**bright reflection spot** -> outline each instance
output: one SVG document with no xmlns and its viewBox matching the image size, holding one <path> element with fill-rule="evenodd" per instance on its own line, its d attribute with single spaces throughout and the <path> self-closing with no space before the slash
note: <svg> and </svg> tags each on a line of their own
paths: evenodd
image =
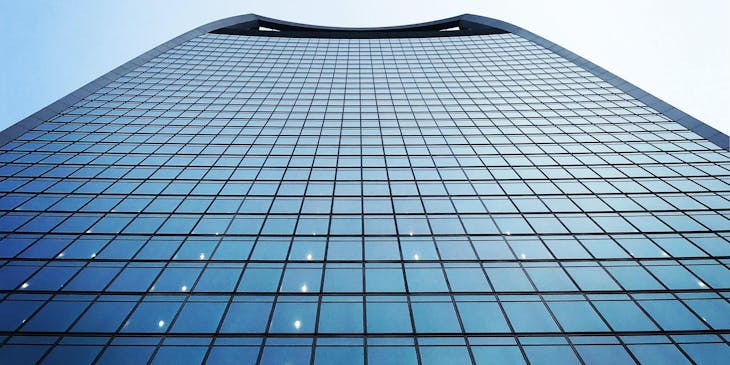
<svg viewBox="0 0 730 365">
<path fill-rule="evenodd" d="M 509 236 L 512 234 L 509 232 L 505 232 L 505 235 Z"/>
<path fill-rule="evenodd" d="M 313 257 L 311 253 L 309 253 L 308 255 L 307 253 L 306 259 L 308 260 L 312 260 Z"/>
<path fill-rule="evenodd" d="M 85 233 L 89 234 L 92 233 L 92 230 L 90 229 L 85 232 Z"/>
<path fill-rule="evenodd" d="M 526 259 L 526 254 L 522 253 L 520 255 L 521 260 L 522 259 Z"/>
<path fill-rule="evenodd" d="M 414 254 L 414 260 L 419 260 L 420 258 L 418 254 Z"/>
<path fill-rule="evenodd" d="M 24 289 L 28 287 L 30 285 L 28 284 L 30 283 L 26 282 L 21 285 L 21 289 Z"/>
<path fill-rule="evenodd" d="M 219 234 L 219 232 L 215 232 L 215 235 L 218 236 Z"/>
<path fill-rule="evenodd" d="M 703 288 L 707 287 L 705 283 L 701 281 L 698 281 L 698 285 Z"/>
<path fill-rule="evenodd" d="M 295 319 L 294 324 L 295 329 L 300 329 L 301 325 L 301 321 L 300 320 L 296 320 Z"/>
<path fill-rule="evenodd" d="M 62 252 L 58 254 L 58 258 L 63 258 L 64 257 L 64 253 Z"/>
<path fill-rule="evenodd" d="M 409 235 L 412 236 L 413 236 L 413 232 L 409 232 Z"/>
<path fill-rule="evenodd" d="M 308 288 L 306 284 L 303 284 L 301 287 L 301 291 L 303 292 L 307 292 Z"/>
<path fill-rule="evenodd" d="M 188 289 L 189 288 L 185 285 L 184 284 L 181 288 L 181 289 L 182 292 L 186 292 Z"/>
<path fill-rule="evenodd" d="M 204 253 L 200 253 L 199 258 L 200 260 L 204 260 L 205 259 L 205 255 Z"/>
<path fill-rule="evenodd" d="M 669 257 L 669 256 L 666 252 L 662 251 L 661 254 L 661 256 L 665 257 Z"/>
<path fill-rule="evenodd" d="M 93 258 L 97 257 L 96 256 L 96 253 L 92 253 L 90 257 Z"/>
<path fill-rule="evenodd" d="M 166 323 L 162 320 L 161 319 L 158 323 L 158 327 L 160 327 L 160 328 L 164 326 L 165 324 Z"/>
</svg>

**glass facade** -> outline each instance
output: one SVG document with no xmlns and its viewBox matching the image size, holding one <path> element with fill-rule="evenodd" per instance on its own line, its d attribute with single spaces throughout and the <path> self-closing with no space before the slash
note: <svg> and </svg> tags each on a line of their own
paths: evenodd
<svg viewBox="0 0 730 365">
<path fill-rule="evenodd" d="M 553 51 L 515 34 L 415 38 L 343 39 L 250 36 L 207 33 L 181 43 L 124 74 L 0 148 L 0 363 L 149 364 L 191 363 L 228 364 L 634 364 L 720 364 L 730 359 L 730 259 L 730 154 Z"/>
</svg>

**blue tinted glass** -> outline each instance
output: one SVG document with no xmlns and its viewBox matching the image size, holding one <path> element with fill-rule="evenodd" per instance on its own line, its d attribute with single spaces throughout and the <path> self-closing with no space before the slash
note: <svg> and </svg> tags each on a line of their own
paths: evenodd
<svg viewBox="0 0 730 365">
<path fill-rule="evenodd" d="M 608 365 L 626 365 L 635 364 L 635 362 L 625 350 L 620 345 L 585 345 L 581 346 L 576 346 L 578 353 L 585 363 Z"/>
<path fill-rule="evenodd" d="M 491 364 L 525 364 L 524 357 L 517 346 L 472 346 L 471 349 L 474 355 L 475 360 L 478 365 Z"/>
<path fill-rule="evenodd" d="M 48 303 L 42 308 L 22 327 L 21 331 L 31 331 L 60 332 L 65 331 L 88 306 L 88 302 L 83 302 L 56 300 Z"/>
<path fill-rule="evenodd" d="M 466 332 L 482 333 L 485 332 L 509 332 L 509 328 L 507 323 L 498 304 L 493 302 L 468 302 L 464 301 L 457 303 L 457 307 Z"/>
<path fill-rule="evenodd" d="M 548 305 L 550 309 L 555 316 L 558 322 L 565 331 L 574 332 L 600 332 L 609 330 L 597 314 L 588 303 L 581 301 L 565 301 L 563 302 L 549 302 Z"/>
<path fill-rule="evenodd" d="M 98 301 L 92 304 L 89 308 L 79 319 L 73 327 L 71 331 L 86 332 L 113 332 L 117 330 L 136 304 L 136 302 L 128 301 Z"/>
<path fill-rule="evenodd" d="M 210 351 L 207 358 L 207 362 L 213 364 L 229 365 L 248 364 L 255 364 L 258 356 L 259 348 L 257 347 L 229 346 L 213 346 Z"/>
<path fill-rule="evenodd" d="M 26 301 L 6 300 L 0 303 L 0 311 L 5 314 L 0 317 L 0 328 L 4 331 L 14 331 L 34 312 L 43 304 L 43 302 L 37 301 Z"/>
<path fill-rule="evenodd" d="M 355 365 L 356 364 L 364 364 L 364 352 L 362 347 L 342 346 L 317 346 L 315 354 L 314 363 L 318 365 L 336 365 L 346 363 Z"/>
<path fill-rule="evenodd" d="M 413 266 L 409 268 L 406 268 L 406 274 L 409 290 L 413 292 L 440 292 L 447 291 L 446 283 L 441 268 L 439 267 Z"/>
<path fill-rule="evenodd" d="M 663 329 L 668 330 L 678 330 L 701 329 L 707 328 L 701 321 L 684 306 L 680 302 L 671 300 L 648 300 L 639 302 L 642 307 L 656 320 Z"/>
<path fill-rule="evenodd" d="M 273 365 L 283 364 L 300 365 L 310 364 L 310 347 L 288 346 L 267 346 L 263 349 L 260 364 Z"/>
<path fill-rule="evenodd" d="M 317 304 L 308 302 L 278 302 L 275 307 L 269 330 L 272 333 L 313 333 L 316 318 Z"/>
<path fill-rule="evenodd" d="M 614 282 L 604 269 L 597 267 L 568 267 L 566 269 L 570 275 L 580 288 L 584 290 L 615 290 L 619 289 L 618 285 Z"/>
<path fill-rule="evenodd" d="M 608 267 L 607 269 L 616 280 L 625 288 L 629 290 L 658 290 L 662 289 L 661 284 L 654 279 L 648 272 L 641 267 L 637 266 L 618 266 L 616 267 Z"/>
<path fill-rule="evenodd" d="M 567 346 L 525 346 L 525 352 L 531 364 L 541 365 L 554 364 L 558 363 L 563 364 L 580 364 L 579 360 L 576 356 L 571 348 Z"/>
<path fill-rule="evenodd" d="M 47 365 L 58 365 L 67 364 L 68 359 L 74 359 L 75 363 L 83 365 L 92 364 L 97 356 L 103 348 L 102 346 L 81 346 L 66 345 L 62 346 L 57 346 L 50 351 L 48 355 L 44 359 L 42 364 Z"/>
<path fill-rule="evenodd" d="M 320 318 L 318 327 L 318 331 L 324 333 L 359 333 L 363 331 L 363 306 L 361 302 L 325 302 L 321 304 L 320 313 Z"/>
<path fill-rule="evenodd" d="M 513 327 L 516 331 L 537 332 L 553 332 L 559 330 L 557 326 L 548 312 L 543 303 L 539 302 L 503 302 L 502 304 L 507 315 Z"/>
<path fill-rule="evenodd" d="M 723 328 L 730 328 L 730 318 L 725 315 L 730 308 L 730 303 L 727 302 L 721 299 L 703 299 L 701 300 L 685 300 L 684 302 L 695 312 L 701 317 L 703 321 L 709 324 L 714 328 L 718 329 Z"/>
<path fill-rule="evenodd" d="M 222 302 L 189 302 L 184 305 L 179 314 L 174 325 L 170 331 L 172 332 L 191 333 L 208 333 L 215 332 L 217 328 L 221 317 L 226 307 L 226 303 Z"/>
<path fill-rule="evenodd" d="M 373 267 L 365 269 L 366 289 L 369 292 L 403 292 L 405 288 L 402 269 L 386 267 L 378 268 Z"/>
<path fill-rule="evenodd" d="M 358 292 L 363 290 L 362 270 L 358 268 L 338 268 L 326 269 L 325 272 L 324 285 L 323 290 L 329 292 Z"/>
<path fill-rule="evenodd" d="M 264 264 L 261 264 L 254 266 L 256 264 L 250 264 L 244 272 L 237 290 L 243 292 L 273 292 L 277 290 L 279 284 L 279 280 L 282 272 L 281 268 L 268 266 Z"/>
<path fill-rule="evenodd" d="M 452 291 L 477 292 L 489 292 L 491 289 L 481 268 L 465 268 L 454 267 L 450 268 L 446 268 L 446 275 L 450 284 Z"/>
<path fill-rule="evenodd" d="M 12 363 L 28 363 L 26 364 L 36 363 L 44 354 L 50 346 L 47 345 L 43 346 L 39 345 L 4 345 L 0 350 L 0 355 L 4 360 L 6 359 Z"/>
<path fill-rule="evenodd" d="M 120 291 L 143 291 L 150 287 L 151 283 L 161 270 L 160 268 L 154 267 L 127 267 L 119 274 L 109 287 L 109 290 Z"/>
<path fill-rule="evenodd" d="M 166 302 L 144 302 L 140 303 L 130 317 L 124 324 L 121 330 L 123 332 L 149 332 L 153 333 L 166 332 L 179 308 L 181 303 L 172 301 Z"/>
<path fill-rule="evenodd" d="M 387 296 L 381 300 L 366 303 L 367 317 L 367 330 L 371 333 L 407 333 L 412 332 L 412 328 L 408 303 L 395 299 L 387 300 Z"/>
<path fill-rule="evenodd" d="M 424 302 L 412 303 L 412 309 L 415 325 L 416 332 L 427 333 L 461 332 L 454 308 L 452 302 Z"/>
<path fill-rule="evenodd" d="M 594 301 L 593 303 L 601 314 L 615 331 L 639 331 L 656 330 L 656 327 L 634 302 L 626 301 Z"/>
<path fill-rule="evenodd" d="M 404 260 L 430 260 L 439 259 L 433 243 L 431 240 L 415 240 L 401 239 L 401 247 Z"/>
<path fill-rule="evenodd" d="M 230 305 L 221 327 L 221 332 L 226 333 L 264 333 L 269 320 L 269 316 L 272 306 L 271 302 L 235 302 Z"/>
<path fill-rule="evenodd" d="M 31 288 L 39 290 L 57 290 L 73 275 L 80 269 L 75 266 L 57 266 L 46 266 L 29 279 L 27 288 Z"/>
<path fill-rule="evenodd" d="M 552 45 L 499 29 L 499 22 L 471 16 L 400 33 L 378 32 L 354 38 L 323 31 L 314 34 L 250 15 L 203 27 L 140 57 L 4 134 L 0 149 L 0 317 L 0 363 L 263 363 L 480 364 L 721 363 L 728 357 L 724 334 L 730 327 L 730 304 L 723 295 L 730 281 L 730 234 L 728 170 L 730 155 L 703 137 L 702 125 L 675 123 L 681 113 L 620 91 L 628 88 Z"/>
<path fill-rule="evenodd" d="M 324 259 L 325 241 L 309 240 L 296 240 L 291 244 L 291 249 L 289 255 L 289 260 L 305 260 L 309 261 L 314 260 L 320 260 Z"/>
<path fill-rule="evenodd" d="M 157 280 L 153 285 L 150 291 L 173 292 L 186 292 L 190 290 L 194 284 L 201 270 L 199 267 L 179 267 L 169 267 L 163 270 Z"/>
<path fill-rule="evenodd" d="M 130 363 L 146 363 L 151 356 L 155 348 L 154 346 L 112 346 L 106 348 L 97 362 L 97 364 L 114 365 L 120 365 Z"/>
<path fill-rule="evenodd" d="M 692 360 L 698 364 L 704 364 L 723 363 L 730 355 L 730 349 L 726 344 L 718 343 L 695 343 L 691 344 L 682 344 L 681 347 L 689 356 Z"/>
<path fill-rule="evenodd" d="M 541 291 L 571 291 L 577 289 L 570 279 L 561 268 L 526 268 L 526 270 L 537 289 Z"/>
<path fill-rule="evenodd" d="M 365 243 L 365 260 L 396 260 L 400 259 L 400 255 L 398 247 L 397 241 L 393 240 L 394 241 L 371 241 Z"/>
<path fill-rule="evenodd" d="M 689 360 L 673 345 L 667 344 L 647 344 L 645 345 L 630 345 L 629 347 L 632 353 L 633 353 L 640 363 L 653 364 L 690 364 Z"/>
<path fill-rule="evenodd" d="M 199 292 L 229 292 L 234 290 L 242 271 L 241 269 L 232 265 L 231 266 L 225 265 L 227 266 L 220 265 L 222 266 L 209 266 L 200 276 L 195 287 L 194 291 Z"/>
<path fill-rule="evenodd" d="M 523 271 L 518 268 L 486 268 L 485 270 L 495 290 L 500 291 L 532 291 L 533 288 Z"/>
<path fill-rule="evenodd" d="M 165 364 L 186 362 L 187 363 L 201 363 L 207 351 L 207 347 L 201 347 L 197 346 L 193 347 L 183 346 L 162 346 L 157 352 L 152 360 L 152 364 Z"/>
<path fill-rule="evenodd" d="M 413 347 L 393 346 L 388 347 L 384 346 L 370 346 L 368 349 L 368 363 L 390 365 L 414 365 L 418 364 L 415 350 Z"/>
<path fill-rule="evenodd" d="M 465 346 L 421 346 L 419 350 L 420 350 L 421 359 L 423 364 L 442 364 L 446 363 L 453 364 L 463 364 L 467 365 L 472 363 L 467 350 Z"/>
</svg>

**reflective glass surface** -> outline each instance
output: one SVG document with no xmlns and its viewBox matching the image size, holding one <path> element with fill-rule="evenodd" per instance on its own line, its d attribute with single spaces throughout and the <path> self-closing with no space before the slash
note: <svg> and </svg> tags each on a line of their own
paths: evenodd
<svg viewBox="0 0 730 365">
<path fill-rule="evenodd" d="M 294 38 L 204 34 L 168 50 L 127 73 L 0 148 L 0 362 L 56 364 L 176 363 L 354 364 L 542 364 L 721 363 L 729 358 L 730 308 L 730 154 L 552 51 L 513 34 L 419 38 L 357 39 Z"/>
</svg>

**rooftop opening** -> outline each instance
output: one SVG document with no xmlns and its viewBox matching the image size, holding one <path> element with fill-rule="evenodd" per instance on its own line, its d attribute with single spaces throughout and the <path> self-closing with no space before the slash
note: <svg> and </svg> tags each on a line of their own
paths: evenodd
<svg viewBox="0 0 730 365">
<path fill-rule="evenodd" d="M 402 26 L 367 28 L 344 28 L 308 25 L 288 22 L 257 16 L 254 19 L 213 30 L 211 33 L 220 34 L 289 37 L 328 38 L 405 38 L 428 37 L 459 36 L 509 33 L 502 29 L 465 20 L 461 17 L 457 17 L 431 22 Z"/>
<path fill-rule="evenodd" d="M 259 26 L 258 30 L 261 31 L 268 31 L 278 32 L 281 30 L 266 27 L 262 26 Z"/>
</svg>

